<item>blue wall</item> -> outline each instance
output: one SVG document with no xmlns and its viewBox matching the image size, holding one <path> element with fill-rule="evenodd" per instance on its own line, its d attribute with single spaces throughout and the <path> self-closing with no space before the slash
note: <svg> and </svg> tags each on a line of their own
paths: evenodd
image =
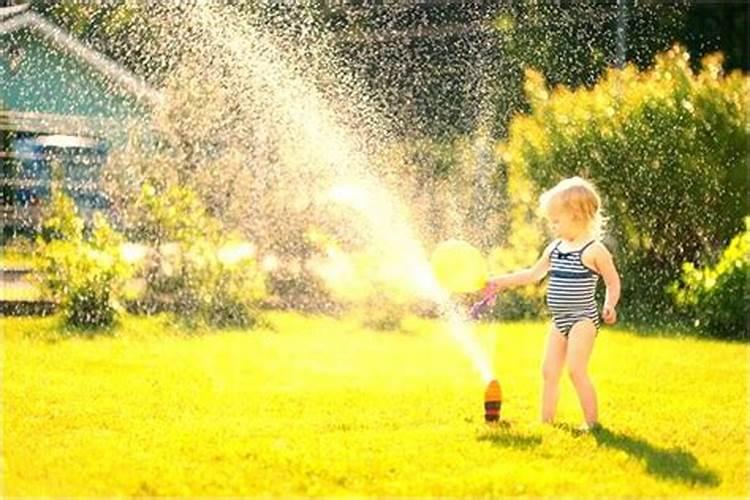
<svg viewBox="0 0 750 500">
<path fill-rule="evenodd" d="M 85 62 L 74 57 L 46 40 L 34 30 L 25 28 L 14 32 L 0 36 L 0 45 L 11 48 L 11 53 L 21 51 L 20 63 L 13 71 L 8 57 L 0 57 L 0 103 L 6 109 L 25 112 L 35 112 L 108 118 L 124 118 L 132 114 L 141 114 L 146 111 L 127 91 L 115 83 L 107 81 L 105 76 Z"/>
</svg>

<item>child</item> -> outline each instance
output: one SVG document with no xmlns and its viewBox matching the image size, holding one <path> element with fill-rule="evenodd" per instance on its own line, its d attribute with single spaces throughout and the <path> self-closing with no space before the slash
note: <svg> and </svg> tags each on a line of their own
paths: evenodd
<svg viewBox="0 0 750 500">
<path fill-rule="evenodd" d="M 598 239 L 602 222 L 599 197 L 593 185 L 578 176 L 564 180 L 541 196 L 540 206 L 557 239 L 549 244 L 538 261 L 531 267 L 512 273 L 493 277 L 484 291 L 485 300 L 492 300 L 501 289 L 529 284 L 540 280 L 549 274 L 547 301 L 553 320 L 548 337 L 543 369 L 542 421 L 548 423 L 553 421 L 559 393 L 559 381 L 564 364 L 568 367 L 569 374 L 578 395 L 585 421 L 585 430 L 597 426 L 598 418 L 596 393 L 587 372 L 587 366 L 600 323 L 594 296 L 598 280 L 601 275 L 606 286 L 606 296 L 601 315 L 605 323 L 612 324 L 617 320 L 616 308 L 620 295 L 620 279 L 610 253 Z"/>
</svg>

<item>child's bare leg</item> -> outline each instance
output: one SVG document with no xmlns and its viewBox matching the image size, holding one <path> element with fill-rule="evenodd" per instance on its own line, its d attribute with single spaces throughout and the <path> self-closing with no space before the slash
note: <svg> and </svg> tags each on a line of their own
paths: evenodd
<svg viewBox="0 0 750 500">
<path fill-rule="evenodd" d="M 596 392 L 588 374 L 587 368 L 596 335 L 596 328 L 592 321 L 586 320 L 577 323 L 572 327 L 568 337 L 567 362 L 570 377 L 577 392 L 587 426 L 592 426 L 598 422 L 598 413 Z"/>
<path fill-rule="evenodd" d="M 543 422 L 550 423 L 553 421 L 559 396 L 559 383 L 565 361 L 567 341 L 565 337 L 553 326 L 548 335 L 546 351 L 542 369 L 543 379 L 542 412 L 541 418 Z"/>
</svg>

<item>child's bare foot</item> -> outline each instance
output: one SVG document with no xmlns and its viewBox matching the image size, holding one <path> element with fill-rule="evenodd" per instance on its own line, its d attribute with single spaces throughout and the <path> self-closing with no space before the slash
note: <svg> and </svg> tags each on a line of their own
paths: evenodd
<svg viewBox="0 0 750 500">
<path fill-rule="evenodd" d="M 595 422 L 589 423 L 587 422 L 583 424 L 576 430 L 583 432 L 590 432 L 598 430 L 602 428 L 601 424 L 597 423 L 599 422 Z"/>
</svg>

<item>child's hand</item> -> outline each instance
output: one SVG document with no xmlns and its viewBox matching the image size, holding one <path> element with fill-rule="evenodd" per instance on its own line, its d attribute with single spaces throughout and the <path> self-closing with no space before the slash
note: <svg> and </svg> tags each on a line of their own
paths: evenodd
<svg viewBox="0 0 750 500">
<path fill-rule="evenodd" d="M 481 314 L 485 309 L 494 305 L 496 297 L 495 295 L 488 295 L 488 296 L 480 300 L 473 304 L 469 311 L 469 315 L 471 319 L 475 320 L 479 319 Z"/>
<path fill-rule="evenodd" d="M 495 303 L 497 294 L 500 290 L 501 287 L 495 282 L 490 281 L 481 292 L 481 298 L 478 302 L 474 303 L 469 312 L 470 317 L 473 319 L 477 319 L 485 308 L 492 307 Z"/>
<path fill-rule="evenodd" d="M 604 304 L 602 311 L 602 317 L 603 321 L 607 324 L 614 324 L 617 319 L 617 313 L 614 307 Z"/>
</svg>

